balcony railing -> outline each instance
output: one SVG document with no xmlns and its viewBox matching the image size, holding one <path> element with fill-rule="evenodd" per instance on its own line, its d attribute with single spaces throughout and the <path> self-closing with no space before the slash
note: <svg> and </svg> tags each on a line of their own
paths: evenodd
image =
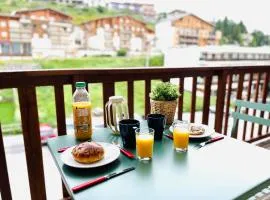
<svg viewBox="0 0 270 200">
<path fill-rule="evenodd" d="M 150 103 L 149 94 L 151 90 L 151 80 L 159 80 L 168 81 L 173 78 L 178 78 L 179 82 L 179 92 L 182 94 L 179 99 L 177 116 L 178 120 L 183 118 L 183 106 L 185 82 L 186 78 L 192 78 L 190 109 L 190 120 L 192 123 L 195 119 L 196 101 L 198 92 L 203 92 L 203 100 L 202 117 L 197 123 L 209 124 L 210 101 L 211 93 L 216 93 L 215 104 L 215 110 L 214 127 L 216 131 L 227 135 L 228 131 L 228 125 L 229 113 L 232 102 L 230 97 L 234 96 L 238 99 L 242 99 L 266 102 L 267 97 L 269 90 L 269 82 L 270 66 L 238 66 L 236 67 L 206 67 L 172 68 L 149 68 L 115 69 L 91 69 L 57 70 L 25 71 L 0 72 L 0 89 L 13 88 L 17 88 L 20 106 L 23 133 L 30 189 L 32 199 L 46 199 L 41 143 L 40 138 L 38 110 L 36 92 L 36 87 L 50 86 L 54 87 L 57 123 L 58 135 L 66 135 L 66 120 L 64 94 L 64 85 L 71 85 L 74 92 L 75 81 L 84 81 L 90 84 L 97 83 L 102 83 L 103 87 L 103 106 L 107 102 L 109 97 L 115 94 L 115 83 L 123 81 L 127 83 L 127 97 L 130 117 L 134 117 L 134 95 L 136 92 L 134 89 L 134 82 L 140 80 L 145 81 L 145 116 L 150 113 Z M 241 139 L 246 141 L 266 137 L 260 126 L 256 134 L 252 129 L 252 137 L 246 133 L 247 127 L 245 123 Z M 0 164 L 1 168 L 0 175 L 6 179 L 7 171 L 5 167 L 4 147 L 0 141 Z M 10 196 L 10 191 L 8 182 L 1 187 L 2 195 Z M 197 91 L 199 78 L 204 88 Z M 233 90 L 232 85 L 237 84 L 236 90 Z M 267 127 L 265 132 L 269 132 L 269 127 Z M 248 85 L 246 88 L 244 82 Z M 214 87 L 216 91 L 212 91 Z M 211 86 L 216 85 L 216 87 Z"/>
</svg>

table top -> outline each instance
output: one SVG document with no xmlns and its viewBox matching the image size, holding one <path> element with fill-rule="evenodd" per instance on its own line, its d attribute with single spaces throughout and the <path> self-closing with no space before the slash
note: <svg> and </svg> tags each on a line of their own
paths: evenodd
<svg viewBox="0 0 270 200">
<path fill-rule="evenodd" d="M 262 148 L 227 137 L 220 141 L 211 144 L 198 150 L 192 147 L 203 140 L 190 140 L 189 149 L 187 153 L 176 153 L 173 148 L 173 141 L 165 137 L 160 141 L 155 141 L 154 146 L 154 153 L 152 161 L 146 163 L 130 159 L 121 154 L 117 160 L 110 164 L 98 168 L 86 169 L 80 169 L 69 167 L 64 165 L 57 150 L 62 147 L 74 145 L 80 143 L 71 135 L 67 135 L 54 138 L 48 140 L 48 146 L 64 182 L 72 198 L 78 200 L 91 199 L 96 197 L 96 199 L 107 199 L 111 198 L 124 199 L 166 198 L 179 197 L 183 199 L 232 199 L 237 198 L 244 199 L 253 192 L 261 190 L 265 185 L 270 184 L 270 175 L 269 171 L 270 167 L 270 151 L 266 150 Z M 110 180 L 74 194 L 70 189 L 75 186 L 82 183 L 107 174 L 124 169 L 135 165 L 135 170 Z M 110 142 L 114 140 L 122 141 L 119 136 L 112 135 L 110 129 L 100 128 L 94 131 L 93 136 L 93 140 L 99 142 Z M 134 154 L 137 151 L 133 150 Z"/>
</svg>

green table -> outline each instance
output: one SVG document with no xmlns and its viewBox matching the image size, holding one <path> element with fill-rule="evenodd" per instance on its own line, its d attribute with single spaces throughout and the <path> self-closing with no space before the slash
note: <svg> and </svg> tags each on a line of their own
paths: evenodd
<svg viewBox="0 0 270 200">
<path fill-rule="evenodd" d="M 60 158 L 60 153 L 57 153 L 57 149 L 61 147 L 74 145 L 78 143 L 71 134 L 51 139 L 48 142 L 48 146 L 68 191 L 72 198 L 77 200 L 98 199 L 130 199 L 163 199 L 167 198 L 176 199 L 212 199 L 216 200 L 240 198 L 238 199 L 244 199 L 270 184 L 270 151 L 227 137 L 223 140 L 216 142 L 198 150 L 192 146 L 200 141 L 191 141 L 188 152 L 186 153 L 176 153 L 173 149 L 172 140 L 164 137 L 162 141 L 155 141 L 154 148 L 154 156 L 152 161 L 148 163 L 143 163 L 136 160 L 131 160 L 121 154 L 118 160 L 108 165 L 94 169 L 78 169 L 64 166 Z M 131 166 L 135 166 L 136 170 L 110 180 L 75 194 L 71 192 L 70 188 L 84 182 L 106 174 L 126 168 Z M 114 140 L 121 139 L 117 136 L 113 136 L 108 129 L 100 128 L 95 130 L 93 137 L 94 141 L 107 142 Z"/>
</svg>

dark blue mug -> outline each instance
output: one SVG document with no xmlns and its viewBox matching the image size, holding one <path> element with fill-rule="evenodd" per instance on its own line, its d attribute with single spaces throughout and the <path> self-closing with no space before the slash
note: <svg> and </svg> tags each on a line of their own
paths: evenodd
<svg viewBox="0 0 270 200">
<path fill-rule="evenodd" d="M 140 122 L 138 120 L 132 119 L 124 119 L 119 122 L 120 135 L 121 135 L 123 146 L 125 148 L 135 148 L 136 146 L 136 139 L 135 130 L 138 128 L 140 128 Z"/>
<path fill-rule="evenodd" d="M 147 117 L 147 119 L 148 127 L 154 129 L 155 133 L 154 131 L 154 139 L 157 140 L 161 140 L 163 135 L 164 129 L 166 125 L 166 117 L 164 115 L 160 114 L 149 114 Z"/>
</svg>

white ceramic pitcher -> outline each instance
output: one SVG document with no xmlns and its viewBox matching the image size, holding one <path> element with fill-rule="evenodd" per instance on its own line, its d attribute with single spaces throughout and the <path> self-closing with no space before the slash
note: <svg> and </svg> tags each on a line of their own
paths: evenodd
<svg viewBox="0 0 270 200">
<path fill-rule="evenodd" d="M 119 121 L 121 121 L 123 119 L 129 119 L 128 107 L 126 102 L 122 96 L 111 96 L 105 106 L 105 113 L 106 123 L 107 127 L 110 127 L 114 134 L 119 134 Z"/>
</svg>

